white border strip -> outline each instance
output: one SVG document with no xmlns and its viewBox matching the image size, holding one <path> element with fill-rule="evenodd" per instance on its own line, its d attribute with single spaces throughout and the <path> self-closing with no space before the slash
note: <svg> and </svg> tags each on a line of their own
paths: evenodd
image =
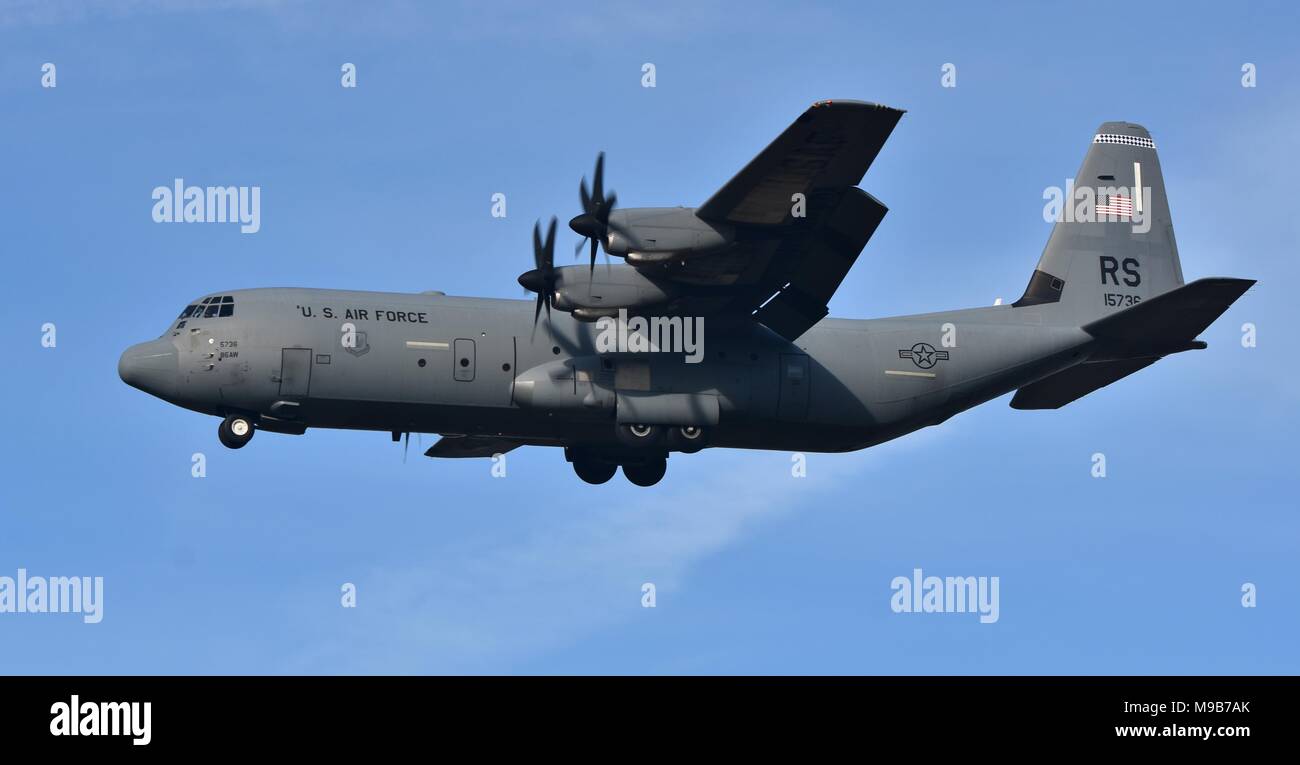
<svg viewBox="0 0 1300 765">
<path fill-rule="evenodd" d="M 1103 134 L 1099 133 L 1094 136 L 1094 144 L 1106 143 L 1127 145 L 1143 147 L 1152 149 L 1156 148 L 1152 139 L 1148 138 L 1118 134 Z"/>
</svg>

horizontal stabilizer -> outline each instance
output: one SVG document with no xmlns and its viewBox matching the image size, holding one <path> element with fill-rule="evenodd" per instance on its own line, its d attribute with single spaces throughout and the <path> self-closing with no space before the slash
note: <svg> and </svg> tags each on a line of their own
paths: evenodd
<svg viewBox="0 0 1300 765">
<path fill-rule="evenodd" d="M 1101 353 L 1110 358 L 1124 358 L 1144 356 L 1160 356 L 1200 346 L 1192 341 L 1254 284 L 1255 280 L 1217 277 L 1197 280 L 1085 325 L 1083 329 L 1099 340 Z"/>
<path fill-rule="evenodd" d="M 1151 357 L 1124 360 L 1084 363 L 1057 373 L 1020 389 L 1013 398 L 1010 404 L 1012 408 L 1025 410 L 1056 409 L 1142 369 L 1157 361 L 1159 357 Z"/>
<path fill-rule="evenodd" d="M 1184 285 L 1085 325 L 1083 329 L 1097 339 L 1097 346 L 1088 361 L 1021 388 L 1010 402 L 1015 409 L 1053 409 L 1058 408 L 1144 368 L 1168 354 L 1206 347 L 1195 338 L 1254 284 L 1253 280 L 1229 278 L 1206 278 Z"/>
<path fill-rule="evenodd" d="M 522 445 L 520 441 L 511 439 L 477 436 L 444 436 L 424 453 L 428 457 L 451 458 L 469 458 L 488 457 L 508 452 Z"/>
</svg>

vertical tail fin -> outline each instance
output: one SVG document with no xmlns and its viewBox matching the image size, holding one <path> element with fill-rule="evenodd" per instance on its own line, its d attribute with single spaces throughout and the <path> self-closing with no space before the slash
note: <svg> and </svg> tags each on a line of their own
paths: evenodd
<svg viewBox="0 0 1300 765">
<path fill-rule="evenodd" d="M 1133 123 L 1107 122 L 1099 127 L 1076 178 L 1063 189 L 1055 226 L 1025 293 L 1014 305 L 1060 304 L 1053 313 L 1056 320 L 1079 326 L 1172 290 L 1184 283 L 1165 188 L 1154 142 L 1146 129 Z"/>
</svg>

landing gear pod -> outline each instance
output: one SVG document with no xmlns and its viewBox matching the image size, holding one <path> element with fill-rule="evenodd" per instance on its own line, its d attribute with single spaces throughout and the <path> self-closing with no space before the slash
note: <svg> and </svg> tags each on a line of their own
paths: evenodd
<svg viewBox="0 0 1300 765">
<path fill-rule="evenodd" d="M 695 427 L 716 425 L 719 421 L 720 407 L 717 395 L 705 394 L 638 392 L 618 390 L 616 418 L 619 423 L 644 423 L 668 426 L 688 426 Z"/>
</svg>

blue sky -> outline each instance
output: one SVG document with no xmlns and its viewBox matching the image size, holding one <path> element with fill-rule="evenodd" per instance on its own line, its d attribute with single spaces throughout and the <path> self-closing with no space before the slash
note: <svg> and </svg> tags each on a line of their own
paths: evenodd
<svg viewBox="0 0 1300 765">
<path fill-rule="evenodd" d="M 651 4 L 382 3 L 204 2 L 0 3 L 0 204 L 5 220 L 0 310 L 8 436 L 0 441 L 0 574 L 104 576 L 104 621 L 89 626 L 73 615 L 0 614 L 0 673 L 1294 673 L 1300 670 L 1300 524 L 1296 512 L 1297 347 L 1295 302 L 1300 90 L 1293 4 L 1253 3 L 1224 12 L 1205 5 L 1145 3 L 1115 11 L 1025 5 Z M 807 479 L 791 478 L 788 453 L 716 451 L 672 459 L 667 480 L 652 489 L 579 483 L 557 450 L 525 449 L 509 455 L 507 479 L 491 479 L 487 461 L 431 461 L 377 433 L 314 431 L 302 438 L 265 434 L 237 453 L 216 443 L 216 420 L 165 405 L 119 382 L 115 360 L 126 345 L 157 336 L 189 298 L 214 291 L 259 286 L 308 286 L 517 297 L 534 219 L 577 212 L 577 184 L 601 149 L 621 205 L 699 204 L 815 99 L 857 97 L 909 110 L 862 185 L 892 209 L 831 304 L 832 315 L 865 318 L 980 305 L 1019 296 L 1048 236 L 1041 192 L 1074 176 L 1095 127 L 1108 119 L 1143 123 L 1158 141 L 1185 274 L 1256 277 L 1261 282 L 1203 335 L 1211 348 L 1169 359 L 1058 412 L 1014 412 L 1004 397 L 933 428 L 859 454 L 809 456 Z M 262 230 L 153 224 L 151 190 L 179 176 L 196 183 L 262 186 Z M 938 576 L 1000 576 L 1000 621 L 982 625 L 973 614 L 893 614 L 889 581 L 918 567 Z M 339 87 L 342 63 L 357 64 L 358 88 Z M 341 583 L 357 584 L 358 607 L 340 608 Z M 57 64 L 57 88 L 40 88 L 42 63 Z M 207 454 L 207 478 L 190 477 L 192 453 Z M 641 583 L 657 584 L 657 607 L 641 608 Z M 57 348 L 41 348 L 42 323 L 57 324 Z M 494 192 L 507 194 L 507 218 L 489 216 Z M 939 87 L 942 64 L 957 66 L 957 88 Z M 657 88 L 641 88 L 642 63 L 656 64 Z M 1090 477 L 1094 452 L 1107 455 L 1107 478 Z M 1241 347 L 1244 322 L 1257 325 L 1258 348 Z M 1245 62 L 1257 66 L 1257 88 L 1240 86 Z M 1245 582 L 1257 586 L 1258 607 L 1240 605 Z"/>
</svg>

